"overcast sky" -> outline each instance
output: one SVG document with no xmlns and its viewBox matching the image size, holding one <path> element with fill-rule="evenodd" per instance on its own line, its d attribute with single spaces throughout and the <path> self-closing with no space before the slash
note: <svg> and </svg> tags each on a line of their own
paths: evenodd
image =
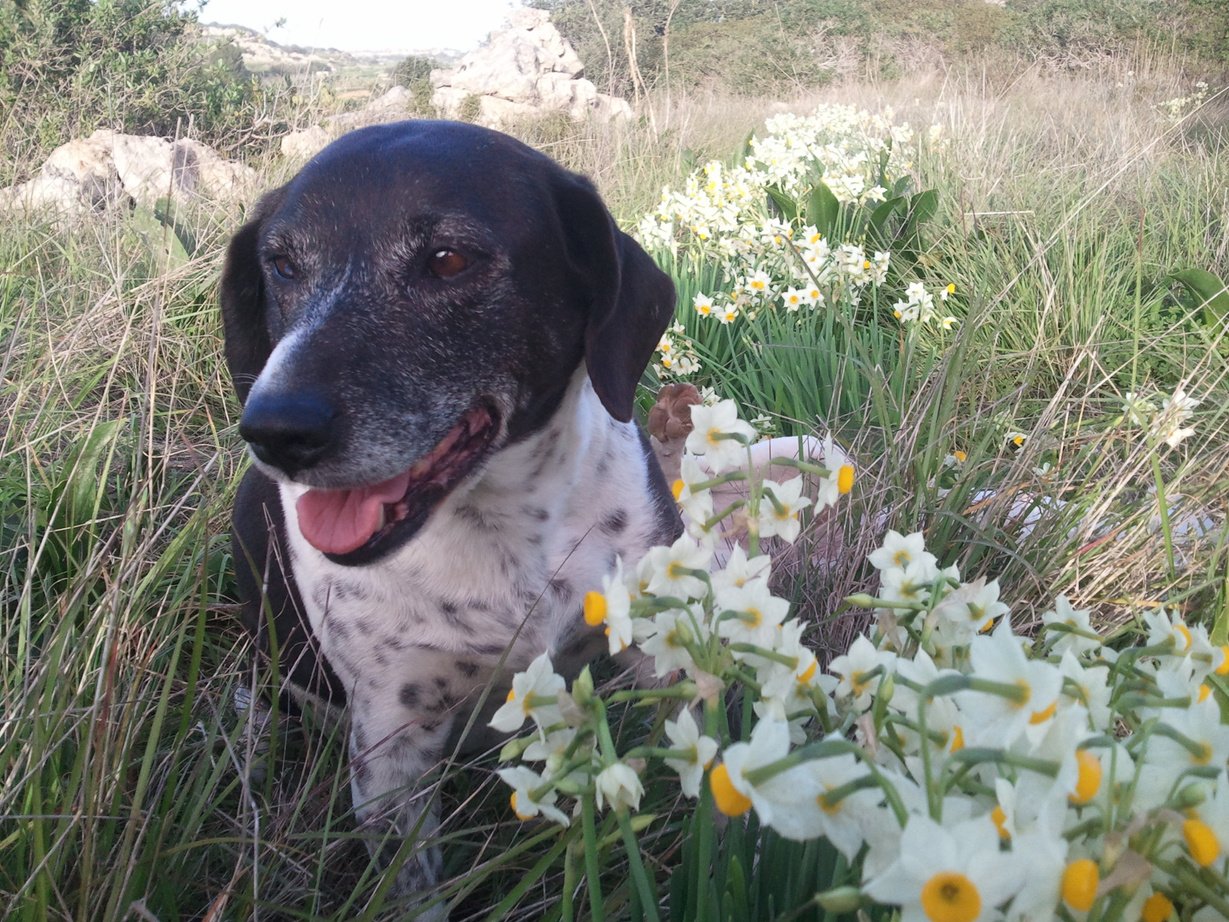
<svg viewBox="0 0 1229 922">
<path fill-rule="evenodd" d="M 472 49 L 502 22 L 515 0 L 370 0 L 207 0 L 199 14 L 200 21 L 243 25 L 261 32 L 277 43 L 336 48 L 349 51 L 376 50 L 408 51 L 435 48 Z M 278 19 L 285 19 L 284 27 L 273 28 Z"/>
</svg>

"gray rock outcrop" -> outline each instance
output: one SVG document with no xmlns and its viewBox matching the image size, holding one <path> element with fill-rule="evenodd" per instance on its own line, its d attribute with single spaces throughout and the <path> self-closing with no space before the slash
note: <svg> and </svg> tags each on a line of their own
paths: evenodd
<svg viewBox="0 0 1229 922">
<path fill-rule="evenodd" d="M 432 71 L 431 79 L 434 89 L 432 102 L 445 116 L 456 117 L 471 98 L 478 99 L 477 121 L 495 126 L 516 118 L 561 111 L 576 119 L 595 117 L 599 119 L 630 118 L 633 112 L 627 101 L 598 92 L 593 83 L 582 76 L 584 66 L 571 46 L 552 23 L 546 11 L 531 9 L 514 10 L 505 29 L 492 35 L 487 44 L 463 57 L 455 69 Z"/>
<path fill-rule="evenodd" d="M 180 200 L 242 198 L 257 182 L 254 169 L 224 159 L 205 144 L 188 138 L 172 141 L 163 138 L 122 134 L 101 128 L 87 138 L 71 140 L 53 151 L 33 179 L 0 191 L 0 210 L 52 210 L 68 216 L 100 210 L 117 203 L 132 202 L 151 207 L 163 196 Z"/>
</svg>

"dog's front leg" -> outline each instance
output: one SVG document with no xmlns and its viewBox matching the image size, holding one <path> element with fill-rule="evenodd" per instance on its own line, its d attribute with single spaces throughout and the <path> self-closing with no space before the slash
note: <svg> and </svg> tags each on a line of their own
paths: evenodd
<svg viewBox="0 0 1229 922">
<path fill-rule="evenodd" d="M 430 843 L 439 827 L 439 810 L 433 786 L 424 785 L 425 777 L 442 762 L 458 704 L 464 696 L 457 678 L 425 651 L 418 655 L 398 656 L 397 680 L 390 679 L 390 669 L 356 683 L 351 703 L 350 751 L 352 787 L 356 813 L 369 837 L 368 844 L 374 860 L 388 870 L 407 839 L 413 850 L 396 869 L 395 889 L 401 895 L 427 892 L 439 882 L 443 869 L 439 846 Z M 426 919 L 447 919 L 446 909 L 440 907 L 419 917 Z"/>
</svg>

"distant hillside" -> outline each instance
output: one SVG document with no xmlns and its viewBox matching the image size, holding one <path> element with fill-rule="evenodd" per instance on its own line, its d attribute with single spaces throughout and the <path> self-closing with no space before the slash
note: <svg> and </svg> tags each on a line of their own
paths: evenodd
<svg viewBox="0 0 1229 922">
<path fill-rule="evenodd" d="M 334 48 L 318 48 L 281 44 L 250 28 L 231 24 L 202 23 L 203 34 L 214 40 L 229 40 L 240 50 L 245 68 L 253 74 L 266 75 L 301 75 L 306 72 L 340 73 L 376 67 L 390 71 L 398 61 L 411 54 L 427 57 L 443 65 L 453 62 L 462 55 L 457 49 L 417 49 L 394 52 L 387 51 L 349 52 Z"/>
</svg>

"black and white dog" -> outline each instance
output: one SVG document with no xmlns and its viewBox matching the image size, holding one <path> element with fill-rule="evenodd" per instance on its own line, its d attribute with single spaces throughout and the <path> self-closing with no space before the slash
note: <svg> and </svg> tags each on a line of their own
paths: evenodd
<svg viewBox="0 0 1229 922">
<path fill-rule="evenodd" d="M 633 563 L 652 545 L 672 542 L 681 531 L 677 511 L 644 435 L 632 420 L 634 391 L 675 306 L 672 283 L 633 240 L 618 230 L 590 183 L 506 135 L 470 125 L 427 121 L 363 128 L 328 146 L 285 186 L 266 195 L 230 244 L 221 285 L 226 357 L 243 409 L 240 431 L 255 458 L 235 500 L 233 541 L 247 625 L 297 696 L 347 704 L 353 798 L 361 822 L 401 836 L 430 836 L 438 819 L 422 806 L 421 780 L 448 752 L 481 692 L 548 650 L 560 671 L 574 671 L 605 645 L 604 636 L 581 620 L 581 597 L 599 585 L 617 555 Z M 404 865 L 396 883 L 401 891 L 422 891 L 441 875 L 438 851 L 422 848 Z M 505 696 L 489 693 L 492 711 Z"/>
</svg>

